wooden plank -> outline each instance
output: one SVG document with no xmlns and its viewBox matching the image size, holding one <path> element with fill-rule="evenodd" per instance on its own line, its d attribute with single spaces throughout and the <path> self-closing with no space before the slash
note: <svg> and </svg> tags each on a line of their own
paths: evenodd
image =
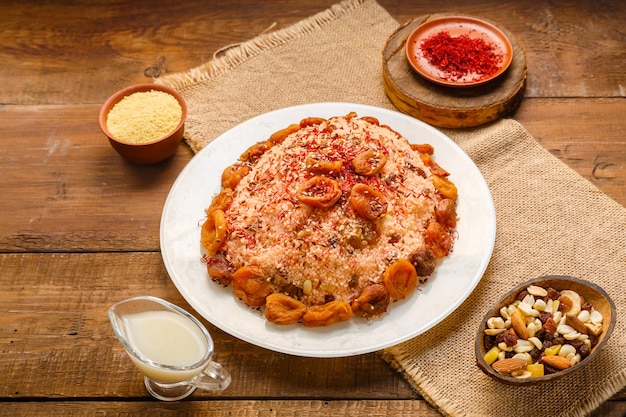
<svg viewBox="0 0 626 417">
<path fill-rule="evenodd" d="M 11 198 L 0 199 L 0 212 L 3 216 L 0 241 L 1 250 L 53 251 L 84 250 L 159 250 L 159 226 L 161 211 L 172 183 L 193 154 L 187 145 L 181 145 L 172 159 L 153 166 L 137 166 L 126 162 L 115 152 L 98 126 L 97 117 L 99 105 L 85 106 L 48 106 L 40 107 L 6 106 L 0 114 L 0 136 L 13 139 L 0 141 L 0 178 L 0 191 Z"/>
<path fill-rule="evenodd" d="M 147 397 L 142 378 L 113 334 L 107 316 L 107 308 L 117 301 L 137 295 L 152 295 L 166 299 L 192 312 L 199 317 L 184 300 L 169 279 L 159 253 L 84 254 L 0 254 L 0 297 L 3 301 L 0 317 L 0 367 L 5 375 L 19 375 L 19 378 L 4 379 L 0 385 L 0 398 L 22 400 L 45 398 L 100 398 Z M 334 399 L 362 398 L 379 399 L 414 399 L 416 395 L 402 378 L 375 353 L 347 358 L 304 358 L 273 352 L 236 339 L 202 320 L 213 336 L 215 345 L 215 360 L 223 364 L 232 374 L 233 382 L 224 393 L 197 392 L 195 398 L 225 397 L 232 398 L 272 398 L 276 397 Z"/>
<path fill-rule="evenodd" d="M 376 417 L 441 417 L 440 413 L 423 400 L 349 400 L 345 401 L 301 400 L 271 400 L 267 401 L 255 400 L 231 400 L 209 399 L 198 401 L 193 397 L 182 402 L 170 403 L 147 401 L 117 402 L 99 401 L 73 402 L 56 401 L 48 402 L 4 402 L 2 405 L 5 415 L 39 417 L 62 417 L 106 415 L 111 417 L 118 416 L 159 416 L 202 415 L 206 417 L 214 417 L 227 415 L 231 417 L 289 417 L 296 416 L 355 417 L 359 416 Z M 588 417 L 623 417 L 626 413 L 626 402 L 610 401 L 605 403 L 592 413 Z"/>
<path fill-rule="evenodd" d="M 247 40 L 264 31 L 275 21 L 281 26 L 287 26 L 331 6 L 335 0 L 310 0 L 294 6 L 290 1 L 267 2 L 263 1 L 249 2 L 248 8 L 232 2 L 194 2 L 164 1 L 157 3 L 146 0 L 128 2 L 124 1 L 96 2 L 85 0 L 73 2 L 53 1 L 43 4 L 36 0 L 3 2 L 0 37 L 0 59 L 8 65 L 0 65 L 0 79 L 20 81 L 4 85 L 0 95 L 0 103 L 23 104 L 56 104 L 101 103 L 113 92 L 124 86 L 144 82 L 169 72 L 185 71 L 208 61 L 220 47 Z M 64 16 L 57 20 L 49 16 Z"/>
<path fill-rule="evenodd" d="M 247 40 L 262 32 L 276 22 L 274 30 L 286 27 L 335 4 L 335 0 L 279 1 L 250 1 L 246 7 L 230 2 L 160 2 L 158 6 L 149 1 L 99 3 L 85 0 L 68 3 L 59 1 L 42 4 L 36 0 L 20 1 L 3 1 L 2 26 L 0 33 L 0 79 L 15 81 L 3 85 L 0 102 L 16 104 L 102 103 L 110 93 L 121 87 L 150 80 L 153 76 L 188 70 L 209 60 L 215 51 L 227 45 Z M 517 36 L 525 47 L 529 66 L 526 97 L 623 97 L 626 68 L 623 64 L 625 42 L 621 34 L 621 22 L 626 21 L 626 4 L 620 0 L 602 1 L 588 0 L 553 3 L 549 1 L 486 0 L 479 2 L 458 2 L 446 6 L 430 1 L 416 3 L 399 0 L 380 0 L 380 4 L 399 22 L 428 13 L 450 11 L 487 18 L 503 25 Z M 48 16 L 63 16 L 63 19 L 49 19 Z"/>
<path fill-rule="evenodd" d="M 168 403 L 149 401 L 119 402 L 90 402 L 2 403 L 3 411 L 7 415 L 41 417 L 62 417 L 103 415 L 112 416 L 157 416 L 202 415 L 208 417 L 218 416 L 241 417 L 289 417 L 296 416 L 354 417 L 358 416 L 379 417 L 440 417 L 439 413 L 422 400 L 387 401 L 365 400 L 335 401 L 310 400 L 294 401 L 260 401 L 256 400 L 240 401 L 225 401 L 221 400 L 201 401 L 188 401 Z"/>
</svg>

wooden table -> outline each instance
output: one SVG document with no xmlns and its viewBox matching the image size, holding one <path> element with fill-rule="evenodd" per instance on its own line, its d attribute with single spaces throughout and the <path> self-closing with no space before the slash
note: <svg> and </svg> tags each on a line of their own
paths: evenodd
<svg viewBox="0 0 626 417">
<path fill-rule="evenodd" d="M 193 154 L 184 144 L 172 159 L 155 166 L 134 166 L 124 162 L 108 144 L 96 123 L 100 105 L 115 89 L 204 64 L 222 46 L 249 39 L 276 22 L 280 29 L 329 7 L 336 0 L 266 1 L 72 1 L 3 0 L 0 15 L 0 334 L 0 415 L 169 415 L 202 411 L 205 415 L 256 416 L 320 415 L 333 416 L 433 416 L 440 415 L 376 354 L 334 359 L 309 359 L 271 352 L 238 340 L 212 327 L 218 359 L 232 372 L 233 384 L 220 394 L 197 392 L 188 401 L 162 404 L 147 395 L 142 380 L 113 335 L 105 311 L 114 302 L 134 295 L 153 294 L 190 309 L 169 279 L 159 251 L 159 225 L 162 207 L 174 180 Z M 431 12 L 454 11 L 495 20 L 517 35 L 526 47 L 529 69 L 525 99 L 514 116 L 547 149 L 622 205 L 626 205 L 626 44 L 623 25 L 626 20 L 626 4 L 620 0 L 597 1 L 473 0 L 406 2 L 402 0 L 378 0 L 398 22 Z M 622 416 L 626 411 L 625 389 L 594 412 L 595 416 Z"/>
</svg>

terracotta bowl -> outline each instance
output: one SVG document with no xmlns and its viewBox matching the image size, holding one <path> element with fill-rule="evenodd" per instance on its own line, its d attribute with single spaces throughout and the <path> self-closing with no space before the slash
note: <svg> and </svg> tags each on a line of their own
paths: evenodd
<svg viewBox="0 0 626 417">
<path fill-rule="evenodd" d="M 108 138 L 111 145 L 120 155 L 130 162 L 137 164 L 154 164 L 162 161 L 173 155 L 182 141 L 184 130 L 184 126 L 187 115 L 187 106 L 182 96 L 175 90 L 169 87 L 162 85 L 149 83 L 130 86 L 118 91 L 108 98 L 103 105 L 99 114 L 99 124 L 101 129 Z M 182 109 L 182 116 L 180 122 L 175 129 L 163 137 L 149 142 L 133 143 L 122 141 L 111 134 L 107 128 L 107 119 L 109 111 L 120 101 L 125 97 L 137 92 L 146 92 L 152 90 L 161 91 L 169 94 L 176 98 L 180 104 Z"/>
<path fill-rule="evenodd" d="M 480 369 L 489 376 L 502 383 L 521 386 L 538 384 L 552 381 L 579 370 L 583 367 L 588 365 L 603 347 L 609 338 L 616 322 L 615 305 L 606 292 L 595 284 L 569 276 L 553 275 L 555 276 L 544 276 L 533 279 L 518 285 L 500 299 L 485 315 L 478 329 L 475 344 L 475 351 L 477 363 Z M 484 357 L 486 353 L 484 331 L 487 327 L 487 319 L 500 316 L 500 309 L 504 306 L 509 306 L 516 300 L 519 294 L 532 285 L 539 286 L 546 289 L 553 288 L 558 291 L 572 290 L 579 294 L 585 302 L 590 302 L 594 309 L 600 312 L 603 316 L 602 331 L 598 338 L 597 344 L 591 350 L 588 356 L 584 358 L 577 364 L 557 372 L 535 377 L 523 378 L 517 378 L 497 372 L 492 366 L 488 364 Z"/>
<path fill-rule="evenodd" d="M 513 56 L 513 48 L 509 39 L 498 27 L 484 20 L 468 16 L 447 16 L 429 20 L 427 20 L 414 29 L 407 38 L 405 45 L 405 53 L 410 66 L 423 78 L 437 84 L 449 87 L 473 87 L 487 83 L 501 76 L 511 64 Z M 448 74 L 429 63 L 422 50 L 421 43 L 429 37 L 444 31 L 453 37 L 466 36 L 473 39 L 478 38 L 492 45 L 497 53 L 501 54 L 501 60 L 495 71 L 489 75 L 476 79 L 464 77 L 455 80 Z"/>
</svg>

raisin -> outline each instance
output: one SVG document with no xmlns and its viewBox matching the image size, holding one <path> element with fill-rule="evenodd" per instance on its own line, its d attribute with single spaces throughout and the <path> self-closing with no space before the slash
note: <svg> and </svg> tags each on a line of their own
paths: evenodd
<svg viewBox="0 0 626 417">
<path fill-rule="evenodd" d="M 551 340 L 544 340 L 543 343 L 543 348 L 544 350 L 550 348 L 553 344 Z"/>
<path fill-rule="evenodd" d="M 504 338 L 504 342 L 508 347 L 512 347 L 516 345 L 518 341 L 518 337 L 515 332 L 513 328 L 511 328 L 506 332 L 500 333 L 505 335 Z"/>
<path fill-rule="evenodd" d="M 545 329 L 541 328 L 540 329 L 536 331 L 535 337 L 536 337 L 541 340 L 543 340 L 546 334 L 546 333 Z"/>
<path fill-rule="evenodd" d="M 580 340 L 573 340 L 568 343 L 578 351 L 580 350 L 580 347 L 584 345 L 584 342 Z"/>
<path fill-rule="evenodd" d="M 558 369 L 552 367 L 545 364 L 544 365 L 544 374 L 551 374 L 555 373 L 559 371 Z"/>
<path fill-rule="evenodd" d="M 531 350 L 530 355 L 533 361 L 533 362 L 537 362 L 540 359 L 542 351 L 538 349 L 536 347 Z"/>
<path fill-rule="evenodd" d="M 599 341 L 598 337 L 590 333 L 589 338 L 591 345 L 591 349 L 592 349 L 597 345 Z"/>
<path fill-rule="evenodd" d="M 549 332 L 548 332 L 544 330 L 545 332 L 544 338 L 543 339 L 551 342 L 554 338 L 554 337 L 553 333 Z"/>
<path fill-rule="evenodd" d="M 525 290 L 521 292 L 520 292 L 517 297 L 517 300 L 522 301 L 528 294 L 529 293 Z"/>
<path fill-rule="evenodd" d="M 568 311 L 572 308 L 573 304 L 573 302 L 569 297 L 565 296 L 561 296 L 558 298 L 559 304 L 558 310 L 561 311 Z"/>
<path fill-rule="evenodd" d="M 516 355 L 516 352 L 512 351 L 508 352 L 505 352 L 505 358 L 509 359 L 510 358 L 511 358 Z"/>
<path fill-rule="evenodd" d="M 583 344 L 578 350 L 579 355 L 580 353 L 581 358 L 586 358 L 591 352 L 591 348 L 586 345 Z"/>
<path fill-rule="evenodd" d="M 588 302 L 584 302 L 581 307 L 582 310 L 592 311 L 592 307 L 591 303 Z"/>
<path fill-rule="evenodd" d="M 563 345 L 565 343 L 565 339 L 564 338 L 559 336 L 559 337 L 554 338 L 552 341 L 553 344 L 558 345 Z"/>
<path fill-rule="evenodd" d="M 548 297 L 553 300 L 557 300 L 559 298 L 560 294 L 558 291 L 552 288 L 548 288 Z"/>
<path fill-rule="evenodd" d="M 548 318 L 553 318 L 553 314 L 550 312 L 545 312 L 545 311 L 540 313 L 539 318 L 542 323 L 545 324 Z"/>
<path fill-rule="evenodd" d="M 554 318 L 548 318 L 544 324 L 543 323 L 543 328 L 549 333 L 553 333 L 555 332 L 557 328 L 556 324 L 553 319 Z"/>
<path fill-rule="evenodd" d="M 506 333 L 507 332 L 501 332 L 503 333 L 499 333 L 495 338 L 496 343 L 500 343 L 505 341 Z"/>
<path fill-rule="evenodd" d="M 483 340 L 485 351 L 489 351 L 490 350 L 495 346 L 497 345 L 496 340 L 496 338 L 494 336 L 484 335 Z"/>
</svg>

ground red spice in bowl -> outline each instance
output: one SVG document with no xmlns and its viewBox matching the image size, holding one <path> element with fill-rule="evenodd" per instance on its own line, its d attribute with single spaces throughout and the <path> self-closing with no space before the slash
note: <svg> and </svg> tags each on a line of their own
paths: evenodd
<svg viewBox="0 0 626 417">
<path fill-rule="evenodd" d="M 424 39 L 420 45 L 421 52 L 430 64 L 445 73 L 450 80 L 457 81 L 469 76 L 472 81 L 478 81 L 494 74 L 500 69 L 504 58 L 503 54 L 499 53 L 496 45 L 481 38 L 473 38 L 465 34 L 452 37 L 448 31 L 441 31 Z"/>
</svg>

